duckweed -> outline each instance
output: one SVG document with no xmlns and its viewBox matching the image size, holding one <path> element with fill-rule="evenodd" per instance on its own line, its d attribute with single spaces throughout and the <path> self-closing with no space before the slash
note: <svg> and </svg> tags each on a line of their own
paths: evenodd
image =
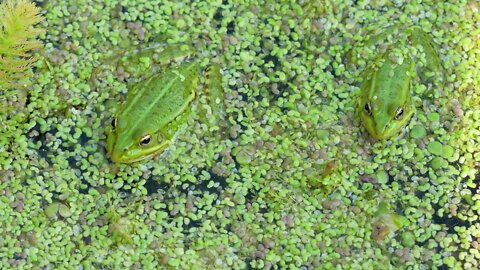
<svg viewBox="0 0 480 270">
<path fill-rule="evenodd" d="M 421 125 L 414 125 L 411 130 L 410 132 L 410 136 L 412 136 L 412 138 L 419 139 L 421 139 L 425 137 L 426 135 L 426 129 Z"/>
<path fill-rule="evenodd" d="M 438 122 L 440 119 L 440 115 L 437 113 L 435 112 L 431 112 L 433 113 L 430 113 L 427 115 L 427 119 L 432 122 Z"/>
<path fill-rule="evenodd" d="M 437 157 L 433 158 L 433 159 L 431 163 L 432 168 L 435 169 L 435 170 L 446 166 L 447 163 L 446 162 L 442 157 Z"/>
<path fill-rule="evenodd" d="M 441 155 L 442 153 L 443 146 L 440 142 L 434 141 L 432 141 L 428 143 L 427 148 L 429 152 L 435 155 Z"/>
<path fill-rule="evenodd" d="M 377 181 L 382 184 L 386 184 L 389 178 L 389 176 L 387 172 L 382 170 L 383 171 L 378 171 L 376 175 L 377 177 Z"/>
</svg>

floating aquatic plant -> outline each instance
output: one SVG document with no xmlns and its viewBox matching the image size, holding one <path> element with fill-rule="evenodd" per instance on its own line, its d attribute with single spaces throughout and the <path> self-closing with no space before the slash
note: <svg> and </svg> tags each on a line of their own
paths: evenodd
<svg viewBox="0 0 480 270">
<path fill-rule="evenodd" d="M 40 9 L 30 2 L 26 0 L 8 0 L 0 4 L 0 89 L 5 89 L 14 88 L 24 84 L 26 79 L 31 75 L 30 66 L 38 59 L 31 55 L 31 50 L 42 47 L 42 43 L 35 38 L 43 32 L 44 29 L 33 27 L 38 23 L 44 19 L 39 15 Z"/>
</svg>

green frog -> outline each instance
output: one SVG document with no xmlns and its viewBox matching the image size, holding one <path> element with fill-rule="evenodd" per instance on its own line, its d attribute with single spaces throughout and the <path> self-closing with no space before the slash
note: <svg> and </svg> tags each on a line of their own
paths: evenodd
<svg viewBox="0 0 480 270">
<path fill-rule="evenodd" d="M 390 27 L 380 34 L 373 37 L 366 42 L 367 49 L 375 48 L 375 58 L 368 61 L 367 67 L 362 76 L 361 93 L 357 105 L 357 110 L 363 126 L 372 137 L 379 140 L 387 139 L 399 133 L 409 122 L 415 111 L 415 107 L 412 101 L 411 92 L 414 78 L 418 75 L 422 82 L 433 81 L 441 74 L 442 69 L 440 60 L 432 38 L 419 27 L 411 27 L 404 29 L 397 27 Z M 383 45 L 383 52 L 378 53 L 377 50 L 381 50 Z M 359 56 L 349 55 L 350 58 Z"/>
<path fill-rule="evenodd" d="M 176 134 L 180 127 L 187 123 L 192 111 L 192 103 L 197 95 L 200 74 L 199 69 L 199 64 L 195 61 L 187 59 L 196 53 L 193 47 L 186 45 L 172 45 L 159 52 L 157 48 L 149 48 L 131 53 L 122 58 L 118 65 L 131 75 L 148 74 L 137 82 L 130 85 L 124 103 L 118 108 L 114 117 L 106 129 L 107 141 L 106 145 L 107 151 L 113 161 L 117 163 L 130 163 L 149 158 L 162 152 L 174 139 Z M 203 92 L 208 94 L 211 111 L 202 115 L 206 123 L 215 124 L 223 110 L 223 90 L 221 86 L 222 77 L 219 64 L 213 64 L 206 70 L 206 88 Z M 166 69 L 165 64 L 171 64 Z"/>
</svg>

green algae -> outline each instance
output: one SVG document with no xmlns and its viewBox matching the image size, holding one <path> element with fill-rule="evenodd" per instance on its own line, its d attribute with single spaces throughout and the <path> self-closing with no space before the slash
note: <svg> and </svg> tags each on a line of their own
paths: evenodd
<svg viewBox="0 0 480 270">
<path fill-rule="evenodd" d="M 54 268 L 71 267 L 124 269 L 193 268 L 237 269 L 254 268 L 277 269 L 322 268 L 389 269 L 453 267 L 475 270 L 479 263 L 477 247 L 479 209 L 478 178 L 480 114 L 478 44 L 478 5 L 475 1 L 404 3 L 400 7 L 380 1 L 353 5 L 348 1 L 327 1 L 321 7 L 315 1 L 269 1 L 265 3 L 216 1 L 189 2 L 143 1 L 120 2 L 116 1 L 44 3 L 47 33 L 44 37 L 47 65 L 39 65 L 22 117 L 3 118 L 0 140 L 0 234 L 0 268 L 30 269 L 34 267 Z M 220 64 L 225 92 L 225 136 L 213 133 L 198 117 L 190 120 L 186 129 L 164 154 L 151 160 L 130 165 L 116 165 L 109 162 L 104 147 L 104 129 L 127 90 L 129 74 L 112 68 L 101 60 L 134 47 L 147 47 L 158 43 L 189 43 L 197 49 L 202 69 L 212 62 Z M 362 132 L 354 116 L 354 105 L 359 92 L 357 79 L 363 67 L 347 67 L 342 59 L 355 43 L 367 38 L 367 33 L 383 29 L 392 20 L 423 26 L 441 47 L 440 57 L 447 72 L 447 81 L 433 98 L 421 95 L 432 88 L 416 81 L 414 98 L 417 114 L 402 138 L 374 143 Z M 390 234 L 381 241 L 372 240 L 372 227 L 387 224 Z M 386 211 L 379 213 L 378 208 L 384 201 L 393 202 Z"/>
<path fill-rule="evenodd" d="M 426 135 L 426 129 L 421 125 L 416 125 L 414 126 L 413 126 L 410 132 L 410 136 L 413 138 L 417 139 L 421 139 L 425 137 Z"/>
</svg>

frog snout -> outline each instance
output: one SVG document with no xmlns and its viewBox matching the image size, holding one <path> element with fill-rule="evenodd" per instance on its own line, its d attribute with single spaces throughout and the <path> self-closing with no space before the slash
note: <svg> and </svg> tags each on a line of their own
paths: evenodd
<svg viewBox="0 0 480 270">
<path fill-rule="evenodd" d="M 387 129 L 388 125 L 388 122 L 380 121 L 375 124 L 375 130 L 378 136 L 379 135 L 384 134 L 386 129 Z"/>
</svg>

